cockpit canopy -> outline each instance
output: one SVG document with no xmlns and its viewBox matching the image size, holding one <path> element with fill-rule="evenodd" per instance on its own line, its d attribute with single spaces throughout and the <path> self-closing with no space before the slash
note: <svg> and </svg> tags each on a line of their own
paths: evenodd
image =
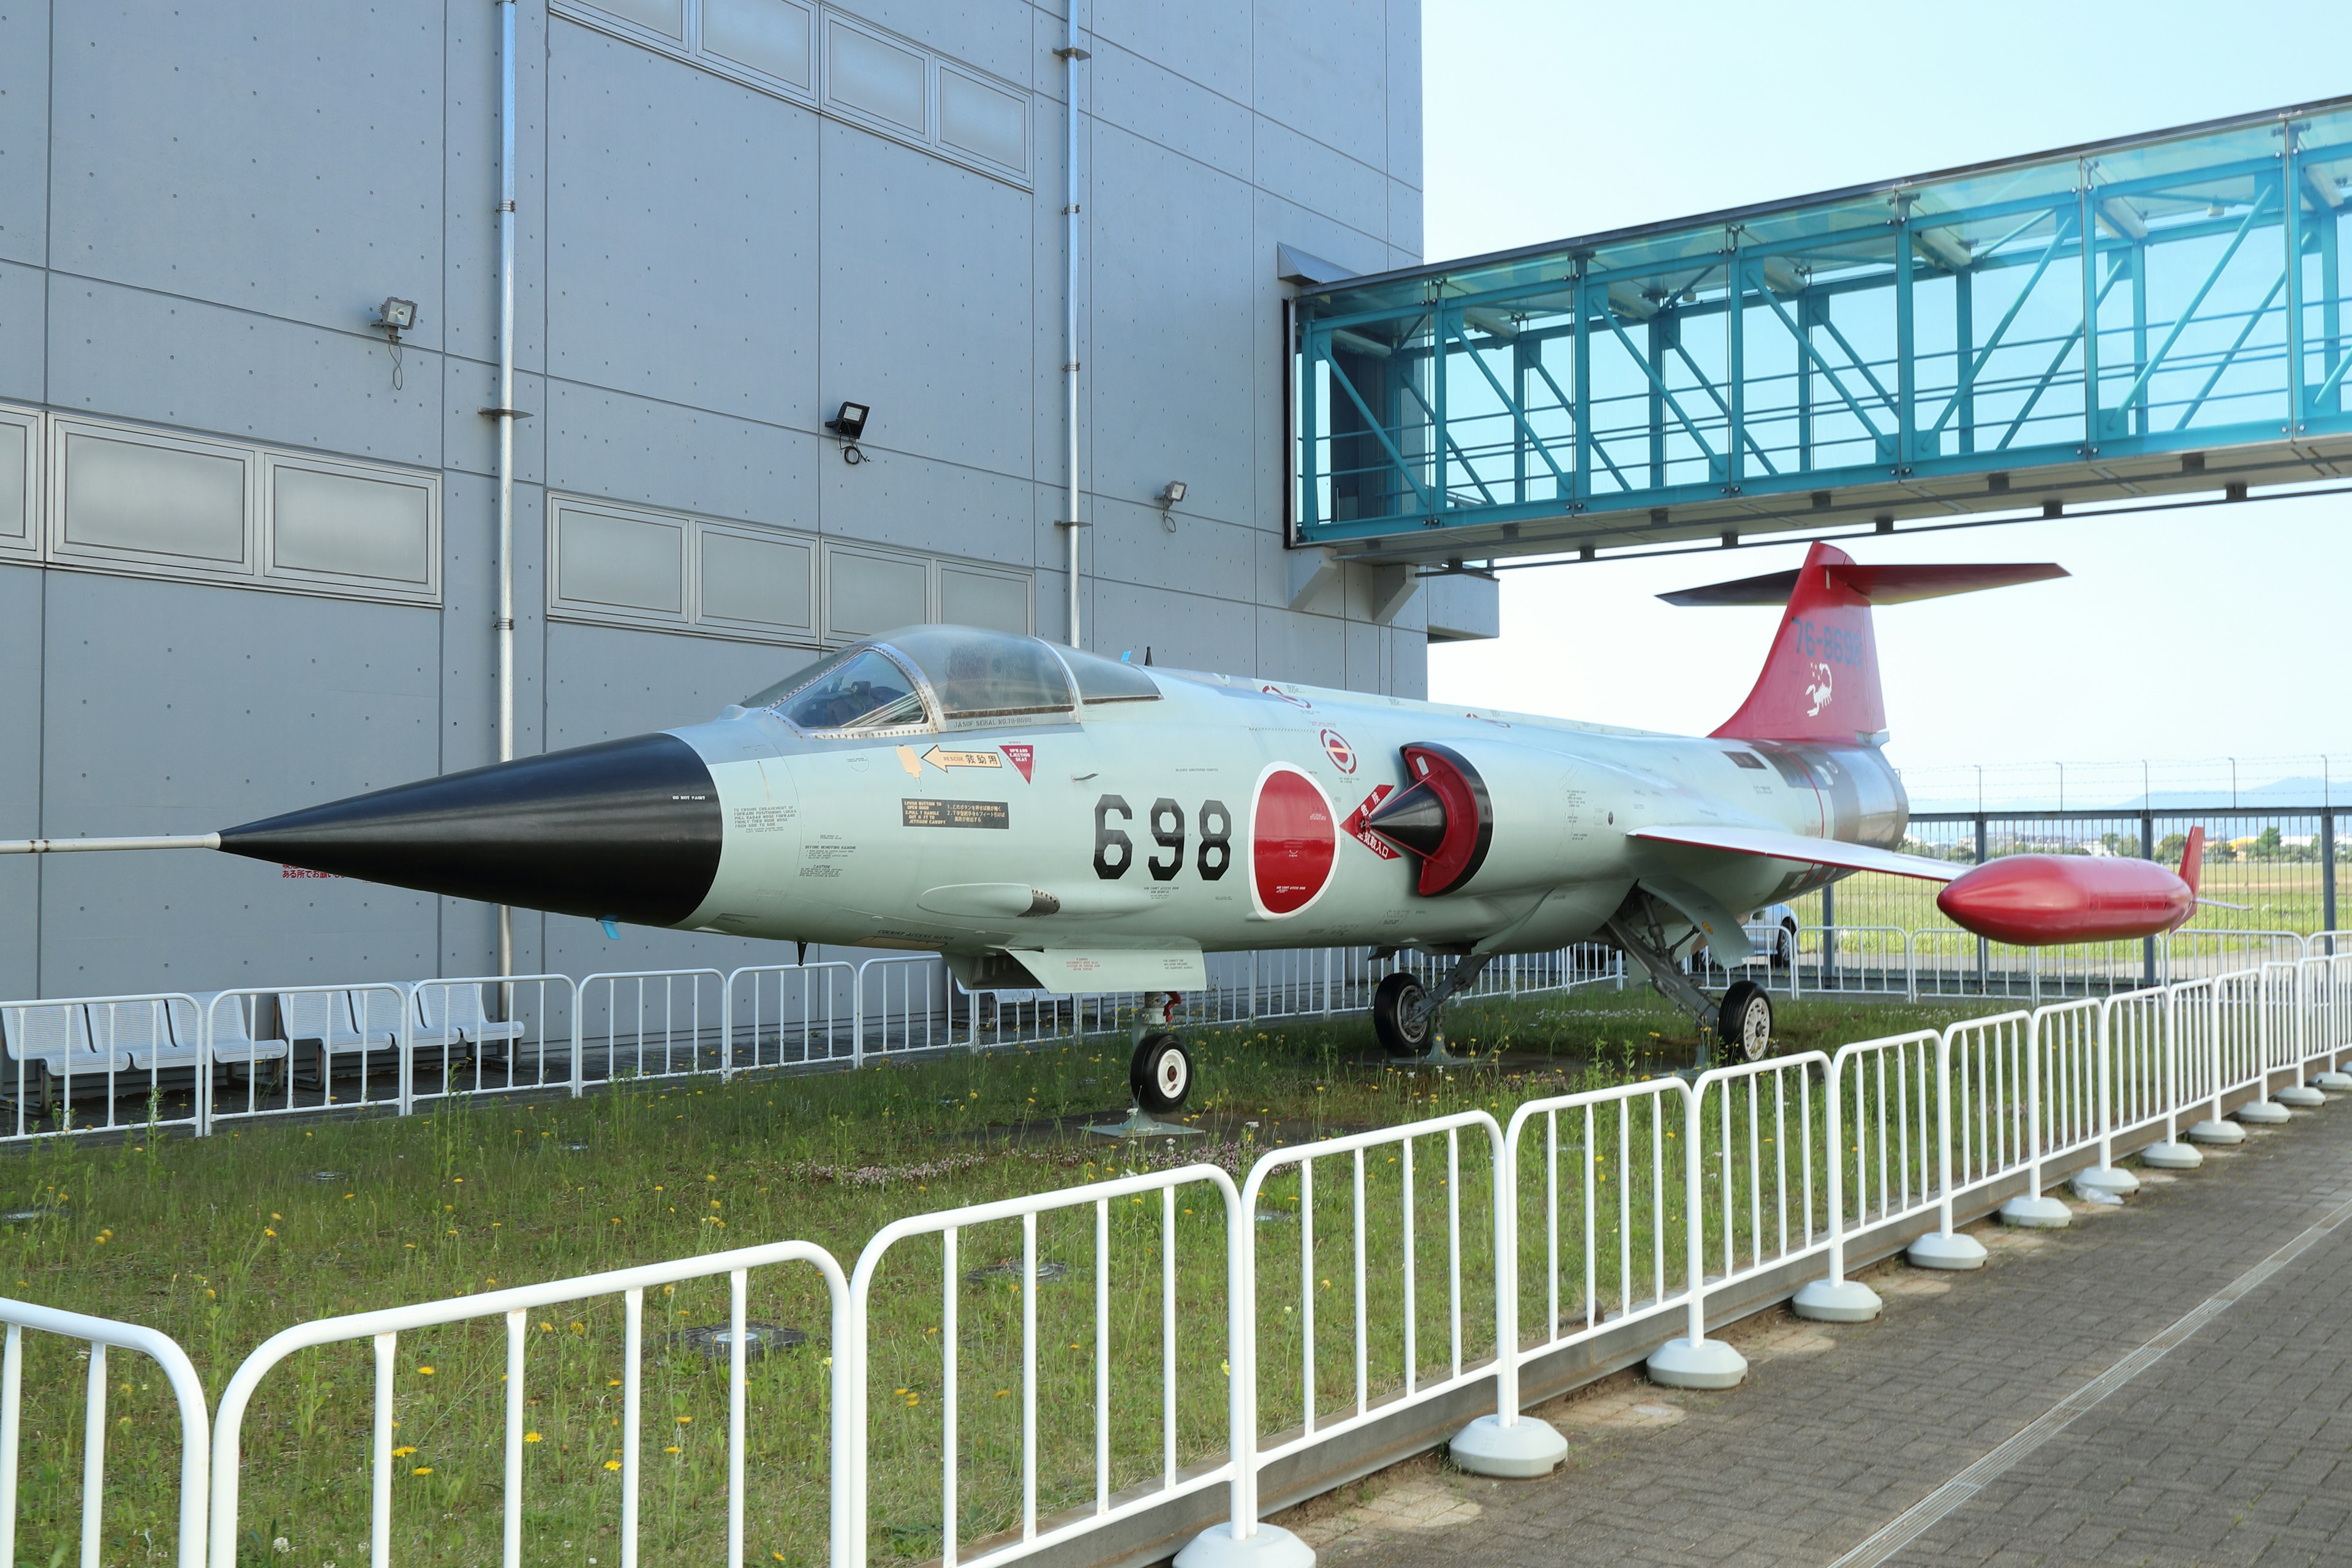
<svg viewBox="0 0 2352 1568">
<path fill-rule="evenodd" d="M 745 700 L 746 708 L 767 708 L 804 732 L 869 735 L 938 728 L 961 728 L 1020 718 L 1068 722 L 1077 705 L 1158 699 L 1160 693 L 1150 675 L 1133 666 L 1050 645 L 1037 638 L 971 627 L 942 625 L 904 628 L 863 641 Z"/>
</svg>

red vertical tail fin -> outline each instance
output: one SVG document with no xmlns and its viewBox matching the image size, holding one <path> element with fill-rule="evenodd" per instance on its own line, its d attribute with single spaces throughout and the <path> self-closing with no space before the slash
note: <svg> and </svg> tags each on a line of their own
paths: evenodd
<svg viewBox="0 0 2352 1568">
<path fill-rule="evenodd" d="M 2205 831 L 2201 825 L 2191 827 L 2184 847 L 2179 875 L 2188 888 L 2192 900 L 2198 896 L 2201 868 L 2201 859 Z"/>
<path fill-rule="evenodd" d="M 1816 541 L 1799 569 L 1660 595 L 1679 605 L 1769 605 L 1785 601 L 1786 609 L 1764 667 L 1746 701 L 1714 734 L 1723 738 L 1876 744 L 1885 738 L 1885 721 L 1870 610 L 1873 604 L 1890 605 L 2065 576 L 2065 571 L 2051 563 L 1997 563 L 1861 565 L 1834 546 Z"/>
<path fill-rule="evenodd" d="M 1789 592 L 1786 609 L 1763 668 L 1744 704 L 1713 733 L 1725 738 L 1874 743 L 1884 739 L 1886 729 L 1869 600 L 1833 569 L 1853 565 L 1852 558 L 1832 545 L 1816 542 L 1811 548 Z"/>
</svg>

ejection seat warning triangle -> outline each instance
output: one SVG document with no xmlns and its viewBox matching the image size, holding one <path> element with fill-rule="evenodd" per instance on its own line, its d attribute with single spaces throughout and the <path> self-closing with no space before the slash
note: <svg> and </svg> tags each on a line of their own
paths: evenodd
<svg viewBox="0 0 2352 1568">
<path fill-rule="evenodd" d="M 930 827 L 1009 829 L 1009 810 L 1007 802 L 902 797 L 902 825 L 908 827 Z"/>
<path fill-rule="evenodd" d="M 1034 745 L 1023 743 L 1008 743 L 1000 745 L 999 750 L 1020 773 L 1025 783 L 1032 782 L 1034 751 Z"/>
</svg>

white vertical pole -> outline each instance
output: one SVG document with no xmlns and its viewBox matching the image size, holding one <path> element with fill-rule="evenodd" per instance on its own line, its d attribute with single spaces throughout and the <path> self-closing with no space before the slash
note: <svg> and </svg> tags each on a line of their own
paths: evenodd
<svg viewBox="0 0 2352 1568">
<path fill-rule="evenodd" d="M 501 38 L 499 383 L 498 406 L 493 412 L 499 429 L 497 520 L 498 539 L 499 606 L 495 623 L 499 668 L 499 761 L 514 758 L 513 447 L 515 352 L 516 87 L 516 0 L 500 0 Z M 513 973 L 513 919 L 511 907 L 501 904 L 498 912 L 497 957 L 499 975 Z"/>
</svg>

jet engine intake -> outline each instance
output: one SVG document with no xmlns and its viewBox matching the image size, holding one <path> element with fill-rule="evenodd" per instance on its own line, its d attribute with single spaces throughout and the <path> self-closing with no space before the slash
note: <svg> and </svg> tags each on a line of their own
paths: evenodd
<svg viewBox="0 0 2352 1568">
<path fill-rule="evenodd" d="M 1375 809 L 1363 825 L 1399 850 L 1420 859 L 1417 892 L 1427 898 L 1448 893 L 1466 884 L 1483 867 L 1494 839 L 1494 814 L 1491 797 L 1479 770 L 1454 749 L 1433 743 L 1412 743 L 1401 749 L 1411 783 Z"/>
</svg>

